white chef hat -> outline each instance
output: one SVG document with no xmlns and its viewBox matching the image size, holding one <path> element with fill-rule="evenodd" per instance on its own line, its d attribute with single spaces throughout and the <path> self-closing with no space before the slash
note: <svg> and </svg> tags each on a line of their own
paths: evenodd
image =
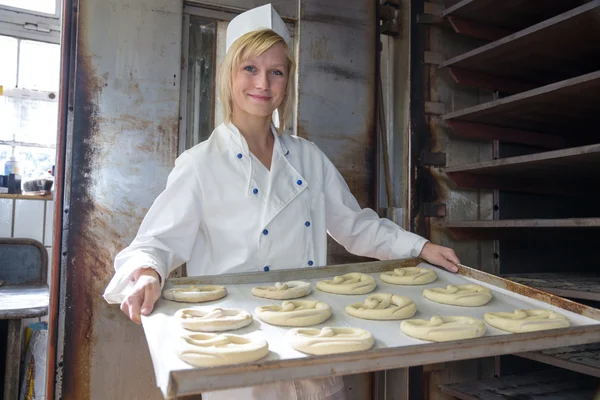
<svg viewBox="0 0 600 400">
<path fill-rule="evenodd" d="M 262 6 L 252 9 L 240 14 L 230 21 L 227 28 L 226 39 L 226 51 L 228 51 L 233 42 L 245 34 L 257 30 L 267 28 L 272 30 L 283 38 L 289 47 L 291 38 L 288 30 L 285 24 L 279 15 L 270 3 Z"/>
</svg>

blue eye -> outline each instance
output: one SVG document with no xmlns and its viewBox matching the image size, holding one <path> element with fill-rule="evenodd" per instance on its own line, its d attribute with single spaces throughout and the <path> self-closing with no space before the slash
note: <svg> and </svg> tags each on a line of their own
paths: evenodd
<svg viewBox="0 0 600 400">
<path fill-rule="evenodd" d="M 245 69 L 244 70 L 248 71 L 249 72 L 255 72 L 256 70 L 257 69 L 253 66 L 247 66 L 243 68 Z"/>
<path fill-rule="evenodd" d="M 278 70 L 275 70 L 271 72 L 276 75 L 283 76 L 283 72 L 282 72 Z"/>
</svg>

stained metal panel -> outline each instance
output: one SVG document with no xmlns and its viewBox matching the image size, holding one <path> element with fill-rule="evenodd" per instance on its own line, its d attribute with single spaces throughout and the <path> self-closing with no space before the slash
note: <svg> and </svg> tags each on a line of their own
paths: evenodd
<svg viewBox="0 0 600 400">
<path fill-rule="evenodd" d="M 376 44 L 375 3 L 367 0 L 358 0 L 350 2 L 343 0 L 326 1 L 302 1 L 299 25 L 299 39 L 298 58 L 299 62 L 297 124 L 296 131 L 298 135 L 316 143 L 336 166 L 345 179 L 361 206 L 374 208 L 376 188 L 375 95 L 375 68 Z M 352 256 L 330 239 L 328 264 L 356 261 L 356 257 Z"/>
<path fill-rule="evenodd" d="M 72 56 L 75 68 L 71 115 L 66 161 L 70 171 L 67 175 L 64 214 L 68 222 L 63 252 L 65 262 L 62 267 L 66 290 L 61 308 L 64 312 L 64 335 L 62 339 L 62 358 L 58 359 L 58 376 L 62 376 L 62 399 L 108 399 L 159 398 L 159 392 L 153 387 L 151 366 L 141 329 L 122 316 L 118 308 L 107 304 L 100 296 L 113 273 L 112 265 L 115 253 L 131 241 L 148 207 L 162 189 L 177 153 L 182 3 L 163 0 L 117 0 L 113 1 L 81 0 L 77 6 L 76 51 Z"/>
</svg>

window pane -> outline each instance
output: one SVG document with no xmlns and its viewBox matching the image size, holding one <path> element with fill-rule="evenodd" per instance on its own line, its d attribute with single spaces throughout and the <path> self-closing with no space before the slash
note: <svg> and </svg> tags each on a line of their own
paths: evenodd
<svg viewBox="0 0 600 400">
<path fill-rule="evenodd" d="M 46 13 L 51 14 L 56 14 L 56 0 L 0 0 L 0 5 L 5 5 L 30 11 Z"/>
<path fill-rule="evenodd" d="M 0 85 L 7 89 L 16 87 L 17 63 L 17 39 L 5 36 L 0 36 L 0 52 L 1 56 L 0 69 Z"/>
<path fill-rule="evenodd" d="M 54 149 L 29 147 L 15 147 L 15 154 L 20 165 L 22 181 L 38 178 L 44 176 L 47 171 L 52 169 L 52 166 L 55 165 L 56 150 Z"/>
<path fill-rule="evenodd" d="M 58 102 L 51 102 L 26 99 L 21 100 L 20 127 L 16 134 L 16 141 L 44 144 L 55 144 L 56 142 L 58 115 Z"/>
<path fill-rule="evenodd" d="M 215 49 L 216 43 L 216 21 L 191 16 L 190 21 L 188 60 L 187 100 L 186 141 L 186 148 L 190 148 L 208 138 L 213 128 L 214 112 Z"/>
<path fill-rule="evenodd" d="M 21 43 L 19 65 L 19 77 L 18 88 L 42 90 L 47 91 L 58 91 L 59 86 L 60 60 L 60 45 L 23 40 Z"/>
<path fill-rule="evenodd" d="M 58 102 L 54 102 L 26 99 L 6 97 L 0 97 L 0 119 L 3 123 L 0 127 L 0 140 L 12 140 L 31 143 L 53 145 L 56 143 L 58 116 Z"/>
<path fill-rule="evenodd" d="M 20 125 L 20 120 L 21 108 L 20 99 L 16 99 L 4 96 L 0 97 L 0 120 L 2 123 L 0 126 L 0 140 L 13 140 L 14 136 Z"/>
<path fill-rule="evenodd" d="M 7 145 L 0 145 L 0 175 L 4 175 L 5 168 L 5 164 L 9 159 L 12 154 L 12 147 Z"/>
</svg>

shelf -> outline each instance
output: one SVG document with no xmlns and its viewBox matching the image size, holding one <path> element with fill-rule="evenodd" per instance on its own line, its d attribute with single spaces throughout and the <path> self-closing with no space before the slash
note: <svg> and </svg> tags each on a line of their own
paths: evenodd
<svg viewBox="0 0 600 400">
<path fill-rule="evenodd" d="M 15 199 L 34 200 L 53 200 L 53 195 L 36 195 L 14 194 L 6 194 L 2 193 L 1 195 L 0 193 L 0 199 Z"/>
<path fill-rule="evenodd" d="M 442 16 L 446 17 L 451 16 L 473 21 L 493 27 L 505 29 L 515 32 L 567 11 L 583 3 L 571 0 L 505 0 L 501 1 L 495 0 L 462 0 L 453 6 L 448 8 L 442 12 Z"/>
<path fill-rule="evenodd" d="M 463 74 L 476 72 L 475 81 L 471 84 L 510 93 L 515 93 L 532 84 L 540 86 L 585 74 L 600 69 L 600 41 L 593 39 L 600 37 L 600 0 L 595 0 L 561 14 L 468 52 L 449 59 L 441 64 L 440 68 L 448 68 L 455 69 Z"/>
<path fill-rule="evenodd" d="M 591 145 L 526 155 L 445 168 L 447 175 L 460 187 L 483 189 L 493 189 L 539 193 L 576 194 L 593 192 L 596 185 L 592 184 L 600 174 L 600 144 Z"/>
<path fill-rule="evenodd" d="M 510 280 L 545 291 L 546 292 L 567 298 L 600 301 L 600 277 L 596 274 L 574 273 L 526 273 L 524 274 L 508 274 L 502 277 Z"/>
<path fill-rule="evenodd" d="M 546 230 L 587 229 L 600 229 L 600 218 L 569 218 L 567 219 L 529 219 L 507 220 L 483 220 L 465 221 L 447 222 L 442 225 L 451 231 L 455 237 L 459 240 L 474 238 L 483 240 L 488 239 L 498 239 L 507 238 L 516 239 L 518 234 L 526 234 L 532 231 Z"/>
<path fill-rule="evenodd" d="M 596 377 L 600 377 L 600 343 L 593 343 L 591 344 L 565 347 L 535 352 L 531 352 L 516 354 L 521 357 L 577 372 Z"/>
<path fill-rule="evenodd" d="M 500 377 L 478 381 L 439 385 L 442 393 L 464 400 L 512 400 L 516 399 L 539 400 L 545 399 L 562 400 L 572 400 L 593 399 L 596 391 L 597 383 L 596 379 L 588 376 L 582 375 L 569 371 L 552 369 L 552 370 Z"/>
<path fill-rule="evenodd" d="M 529 91 L 446 114 L 442 117 L 448 121 L 464 121 L 479 124 L 497 126 L 514 129 L 549 134 L 569 136 L 591 137 L 595 134 L 590 127 L 596 126 L 598 121 L 598 104 L 600 104 L 600 70 L 592 73 L 552 84 Z"/>
</svg>

